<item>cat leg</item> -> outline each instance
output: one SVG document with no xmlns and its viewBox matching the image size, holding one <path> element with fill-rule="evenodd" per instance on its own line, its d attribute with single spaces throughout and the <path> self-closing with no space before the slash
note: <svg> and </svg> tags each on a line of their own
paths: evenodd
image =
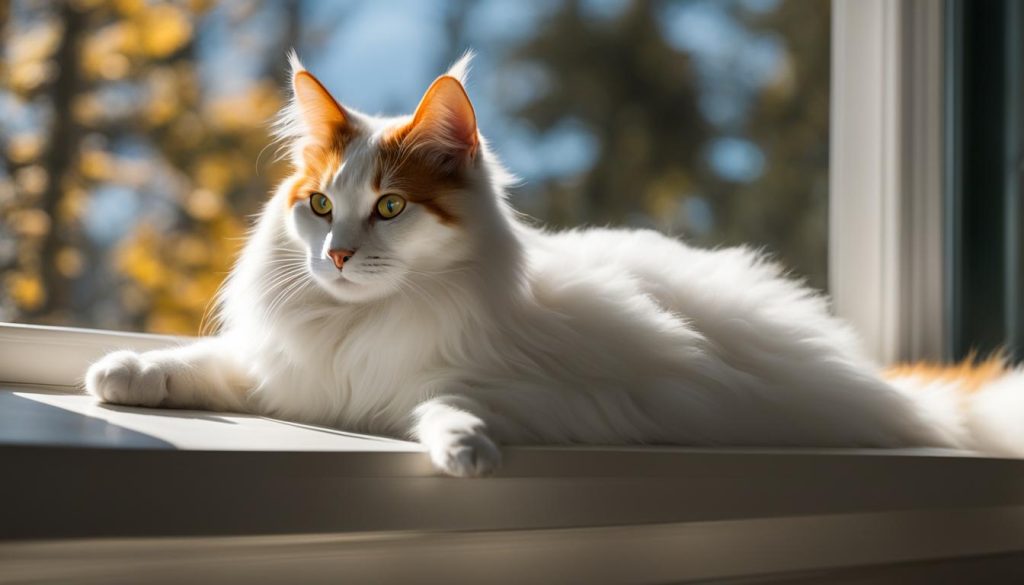
<svg viewBox="0 0 1024 585">
<path fill-rule="evenodd" d="M 414 412 L 414 436 L 425 446 L 434 465 L 447 474 L 459 477 L 476 477 L 488 475 L 501 465 L 501 453 L 496 444 L 488 435 L 486 422 L 472 411 L 480 412 L 482 408 L 473 400 L 458 396 L 442 396 L 427 401 L 419 405 Z"/>
<path fill-rule="evenodd" d="M 246 408 L 246 394 L 253 386 L 253 382 L 243 366 L 238 363 L 227 339 L 219 337 L 211 337 L 180 347 L 139 353 L 131 351 L 118 351 L 106 355 L 90 367 L 85 378 L 85 389 L 104 402 L 129 405 L 245 412 Z"/>
</svg>

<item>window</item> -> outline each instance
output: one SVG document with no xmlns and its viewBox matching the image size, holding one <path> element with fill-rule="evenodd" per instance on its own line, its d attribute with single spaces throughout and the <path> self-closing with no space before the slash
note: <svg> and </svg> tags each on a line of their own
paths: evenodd
<svg viewBox="0 0 1024 585">
<path fill-rule="evenodd" d="M 210 299 L 229 269 L 249 220 L 286 170 L 268 146 L 267 122 L 281 105 L 287 80 L 284 53 L 292 45 L 342 102 L 361 109 L 398 113 L 410 111 L 427 84 L 468 46 L 479 50 L 470 87 L 484 132 L 508 166 L 525 180 L 512 196 L 517 207 L 549 225 L 605 224 L 652 227 L 685 236 L 700 245 L 750 244 L 763 247 L 817 287 L 826 288 L 829 112 L 829 3 L 810 0 L 582 1 L 391 2 L 266 2 L 40 3 L 24 0 L 10 3 L 3 32 L 7 76 L 0 78 L 0 271 L 0 321 L 197 335 Z"/>
<path fill-rule="evenodd" d="M 834 2 L 833 100 L 830 229 L 830 281 L 837 312 L 852 321 L 864 338 L 871 353 L 882 360 L 952 360 L 1004 349 L 1011 359 L 1021 358 L 1021 135 L 1021 8 L 1014 2 L 893 2 L 871 0 Z"/>
<path fill-rule="evenodd" d="M 954 171 L 950 194 L 952 242 L 951 272 L 954 291 L 952 353 L 959 357 L 973 351 L 990 352 L 1002 347 L 1015 359 L 1024 358 L 1024 280 L 1024 239 L 1024 151 L 1021 146 L 1024 135 L 1022 79 L 1024 72 L 1024 11 L 1018 2 L 1001 1 L 993 2 L 950 2 L 950 8 L 955 12 L 950 24 L 949 57 L 953 79 L 950 88 L 952 134 L 949 167 Z"/>
<path fill-rule="evenodd" d="M 1021 8 L 1012 2 L 861 0 L 498 0 L 121 2 L 0 2 L 4 63 L 0 77 L 0 320 L 195 335 L 211 295 L 227 272 L 249 219 L 284 172 L 267 145 L 266 121 L 282 104 L 283 52 L 294 45 L 343 102 L 373 111 L 408 112 L 432 77 L 469 45 L 480 50 L 471 87 L 483 129 L 508 165 L 526 180 L 512 195 L 517 207 L 554 226 L 590 223 L 656 227 L 707 245 L 746 243 L 763 246 L 815 285 L 835 292 L 837 312 L 853 321 L 879 359 L 958 356 L 973 346 L 1015 345 L 1021 330 Z M 89 362 L 112 349 L 150 350 L 176 343 L 172 337 L 0 323 L 0 448 L 10 480 L 0 484 L 6 506 L 0 516 L 0 573 L 50 580 L 139 581 L 142 574 L 205 582 L 232 576 L 256 583 L 303 575 L 366 575 L 368 579 L 459 581 L 500 573 L 524 581 L 657 581 L 888 578 L 1019 576 L 1024 546 L 1024 474 L 1018 461 L 927 450 L 870 451 L 511 448 L 501 477 L 473 483 L 433 475 L 418 446 L 243 415 L 107 408 L 71 391 Z"/>
</svg>

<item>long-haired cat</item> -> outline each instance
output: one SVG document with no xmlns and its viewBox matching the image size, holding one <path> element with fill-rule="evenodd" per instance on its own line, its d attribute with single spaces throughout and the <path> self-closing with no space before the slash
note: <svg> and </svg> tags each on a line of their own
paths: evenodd
<svg viewBox="0 0 1024 585">
<path fill-rule="evenodd" d="M 125 351 L 109 354 L 88 370 L 85 388 L 103 401 L 135 405 L 242 411 L 421 441 L 437 468 L 457 476 L 485 475 L 500 466 L 501 444 L 546 444 L 855 447 L 945 446 L 1008 454 L 1024 453 L 1024 374 L 991 364 L 954 370 L 903 370 L 889 380 L 861 353 L 851 329 L 829 314 L 825 298 L 784 276 L 779 267 L 748 248 L 702 250 L 649 230 L 588 229 L 552 233 L 523 223 L 505 198 L 509 179 L 480 133 L 463 81 L 467 58 L 431 84 L 413 115 L 384 119 L 341 106 L 293 56 L 293 101 L 283 114 L 278 133 L 289 149 L 294 172 L 267 203 L 219 299 L 221 333 L 183 347 L 140 354 Z"/>
</svg>

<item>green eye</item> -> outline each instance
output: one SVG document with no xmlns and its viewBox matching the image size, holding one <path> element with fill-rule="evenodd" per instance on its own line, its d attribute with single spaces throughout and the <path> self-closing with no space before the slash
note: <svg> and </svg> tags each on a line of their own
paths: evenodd
<svg viewBox="0 0 1024 585">
<path fill-rule="evenodd" d="M 386 219 L 392 219 L 401 213 L 404 209 L 406 205 L 405 199 L 398 195 L 390 194 L 380 198 L 377 203 L 377 211 L 381 218 Z"/>
<path fill-rule="evenodd" d="M 310 205 L 315 214 L 321 216 L 325 216 L 330 213 L 331 213 L 333 206 L 329 198 L 326 197 L 323 193 L 315 192 L 310 196 Z"/>
</svg>

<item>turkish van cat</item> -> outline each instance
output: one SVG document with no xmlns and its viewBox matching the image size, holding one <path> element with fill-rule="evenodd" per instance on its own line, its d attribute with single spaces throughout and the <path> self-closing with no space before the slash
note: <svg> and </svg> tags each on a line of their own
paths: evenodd
<svg viewBox="0 0 1024 585">
<path fill-rule="evenodd" d="M 485 476 L 500 466 L 502 444 L 541 444 L 844 447 L 943 446 L 1021 456 L 1024 445 L 1024 374 L 992 363 L 949 369 L 904 369 L 887 376 L 861 352 L 850 327 L 829 314 L 826 300 L 749 248 L 703 250 L 650 230 L 588 229 L 552 232 L 527 225 L 505 198 L 509 177 L 477 128 L 474 110 L 463 84 L 468 58 L 431 84 L 413 115 L 393 118 L 371 116 L 340 105 L 292 55 L 292 99 L 278 126 L 295 170 L 267 203 L 219 298 L 220 334 L 172 350 L 110 353 L 87 370 L 86 389 L 101 400 L 118 404 L 239 411 L 421 441 L 437 469 L 455 476 Z"/>
</svg>

